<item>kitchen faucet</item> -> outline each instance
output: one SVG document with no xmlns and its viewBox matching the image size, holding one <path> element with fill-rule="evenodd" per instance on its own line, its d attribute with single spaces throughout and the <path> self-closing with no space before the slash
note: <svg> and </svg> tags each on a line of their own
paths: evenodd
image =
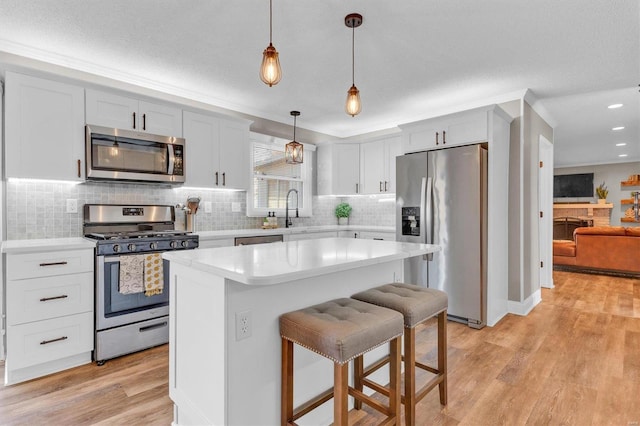
<svg viewBox="0 0 640 426">
<path fill-rule="evenodd" d="M 289 196 L 291 192 L 295 192 L 296 196 L 296 216 L 294 217 L 298 218 L 299 216 L 298 207 L 299 203 L 298 192 L 297 190 L 292 188 L 288 192 L 286 198 L 285 219 L 285 227 L 287 228 L 292 225 L 292 223 L 289 217 Z"/>
</svg>

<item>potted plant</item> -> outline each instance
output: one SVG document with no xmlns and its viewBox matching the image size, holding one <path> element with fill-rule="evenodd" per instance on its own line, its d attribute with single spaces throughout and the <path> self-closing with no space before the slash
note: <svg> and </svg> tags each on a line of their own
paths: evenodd
<svg viewBox="0 0 640 426">
<path fill-rule="evenodd" d="M 340 203 L 336 206 L 335 213 L 335 214 L 338 219 L 338 224 L 340 225 L 344 225 L 348 224 L 348 219 L 352 210 L 352 208 L 348 203 L 342 202 L 344 203 Z"/>
<path fill-rule="evenodd" d="M 599 204 L 605 204 L 606 202 L 606 198 L 609 192 L 604 182 L 603 182 L 595 189 Z"/>
</svg>

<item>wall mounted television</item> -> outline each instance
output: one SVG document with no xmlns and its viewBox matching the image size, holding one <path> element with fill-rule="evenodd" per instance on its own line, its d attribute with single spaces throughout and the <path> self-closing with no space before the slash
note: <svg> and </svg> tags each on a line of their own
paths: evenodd
<svg viewBox="0 0 640 426">
<path fill-rule="evenodd" d="M 584 173 L 580 174 L 554 175 L 554 186 L 553 193 L 554 201 L 559 202 L 589 202 L 593 201 L 594 193 L 594 173 Z"/>
</svg>

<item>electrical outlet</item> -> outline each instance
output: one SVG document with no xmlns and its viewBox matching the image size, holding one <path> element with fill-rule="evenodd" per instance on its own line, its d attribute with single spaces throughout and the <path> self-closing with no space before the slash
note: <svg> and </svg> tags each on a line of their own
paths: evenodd
<svg viewBox="0 0 640 426">
<path fill-rule="evenodd" d="M 210 201 L 206 201 L 204 204 L 204 209 L 205 213 L 211 213 L 212 211 L 212 202 Z"/>
<path fill-rule="evenodd" d="M 66 213 L 76 213 L 78 212 L 77 207 L 77 199 L 67 199 L 66 202 Z"/>
<path fill-rule="evenodd" d="M 241 212 L 241 203 L 239 202 L 232 202 L 231 204 L 231 208 L 232 212 Z"/>
<path fill-rule="evenodd" d="M 247 338 L 251 336 L 252 328 L 251 311 L 246 311 L 242 312 L 238 312 L 235 314 L 236 334 L 236 341 L 242 340 Z"/>
</svg>

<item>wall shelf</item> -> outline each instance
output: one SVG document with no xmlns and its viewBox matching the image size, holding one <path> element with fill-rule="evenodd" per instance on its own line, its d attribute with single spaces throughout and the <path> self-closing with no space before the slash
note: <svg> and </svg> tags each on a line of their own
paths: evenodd
<svg viewBox="0 0 640 426">
<path fill-rule="evenodd" d="M 603 209 L 601 208 L 609 209 L 613 209 L 613 203 L 598 204 L 594 203 L 554 203 L 553 208 L 556 209 Z"/>
<path fill-rule="evenodd" d="M 630 218 L 624 217 L 625 218 L 621 218 L 621 222 L 632 223 L 640 223 L 640 220 L 635 220 L 634 218 Z"/>
<path fill-rule="evenodd" d="M 636 186 L 640 186 L 640 181 L 622 181 L 621 184 L 621 186 L 625 187 Z"/>
</svg>

